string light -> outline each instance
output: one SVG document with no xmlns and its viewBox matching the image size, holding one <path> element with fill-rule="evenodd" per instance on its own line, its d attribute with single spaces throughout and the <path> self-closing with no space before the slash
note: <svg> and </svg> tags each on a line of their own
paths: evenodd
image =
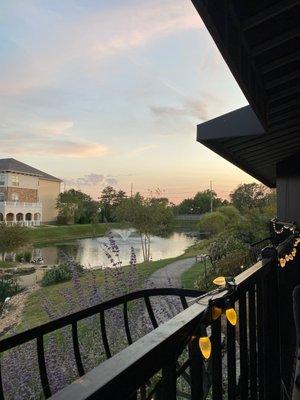
<svg viewBox="0 0 300 400">
<path fill-rule="evenodd" d="M 211 352 L 211 342 L 209 337 L 208 336 L 204 336 L 199 338 L 199 347 L 202 354 L 205 359 L 207 360 L 210 358 Z"/>
<path fill-rule="evenodd" d="M 297 248 L 300 243 L 300 238 L 298 237 L 296 238 L 292 238 L 291 243 L 290 241 L 288 248 L 290 245 L 290 251 L 283 254 L 279 255 L 278 260 L 278 265 L 282 268 L 284 268 L 288 262 L 293 260 L 296 257 L 297 253 Z"/>
<path fill-rule="evenodd" d="M 227 319 L 231 324 L 231 325 L 235 326 L 237 323 L 237 314 L 234 308 L 228 308 L 228 310 L 227 308 L 225 312 L 226 314 Z"/>
<path fill-rule="evenodd" d="M 229 323 L 234 327 L 237 323 L 237 313 L 233 307 L 233 303 L 232 296 L 236 289 L 236 285 L 234 277 L 221 277 L 214 278 L 213 283 L 222 287 L 210 293 L 216 294 L 226 290 L 227 292 L 224 296 L 210 299 L 205 314 L 204 314 L 200 325 L 196 332 L 195 336 L 192 336 L 191 340 L 198 338 L 198 342 L 200 351 L 204 359 L 207 360 L 209 359 L 211 354 L 212 348 L 210 339 L 207 333 L 206 326 L 210 324 L 214 321 L 218 319 L 224 313 Z M 199 300 L 206 295 L 203 295 L 197 299 L 199 303 Z"/>
<path fill-rule="evenodd" d="M 276 218 L 273 218 L 271 221 L 274 232 L 279 235 L 283 233 L 285 231 L 283 230 L 288 230 L 292 232 L 293 234 L 295 233 L 296 227 L 294 224 L 290 225 L 284 225 L 279 229 L 277 229 L 276 224 L 278 222 Z"/>
</svg>

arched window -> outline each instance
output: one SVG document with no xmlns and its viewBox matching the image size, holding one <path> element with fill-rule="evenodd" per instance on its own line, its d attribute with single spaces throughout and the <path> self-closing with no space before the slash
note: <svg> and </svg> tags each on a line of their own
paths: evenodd
<svg viewBox="0 0 300 400">
<path fill-rule="evenodd" d="M 6 216 L 6 221 L 11 222 L 14 220 L 14 214 L 12 213 L 8 213 Z"/>
<path fill-rule="evenodd" d="M 35 221 L 39 221 L 41 218 L 41 214 L 39 213 L 35 213 L 34 215 L 34 219 Z"/>
<path fill-rule="evenodd" d="M 24 220 L 24 216 L 23 213 L 17 213 L 16 216 L 16 220 L 19 221 L 23 221 Z"/>
<path fill-rule="evenodd" d="M 25 220 L 27 221 L 31 221 L 32 219 L 32 214 L 30 213 L 26 213 Z"/>
</svg>

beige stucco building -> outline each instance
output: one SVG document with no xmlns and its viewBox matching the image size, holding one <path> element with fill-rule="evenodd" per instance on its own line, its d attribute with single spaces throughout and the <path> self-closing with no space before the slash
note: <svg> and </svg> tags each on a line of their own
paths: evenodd
<svg viewBox="0 0 300 400">
<path fill-rule="evenodd" d="M 60 188 L 61 180 L 55 177 L 12 158 L 0 159 L 0 222 L 3 221 L 9 224 L 19 223 L 25 226 L 34 226 L 55 221 L 57 217 L 56 200 L 60 192 Z"/>
</svg>

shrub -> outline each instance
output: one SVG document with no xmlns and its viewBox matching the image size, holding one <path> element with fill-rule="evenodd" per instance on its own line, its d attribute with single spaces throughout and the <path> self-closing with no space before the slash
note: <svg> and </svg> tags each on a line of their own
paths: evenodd
<svg viewBox="0 0 300 400">
<path fill-rule="evenodd" d="M 6 275 L 3 274 L 0 278 L 0 303 L 3 304 L 6 298 L 12 296 L 21 290 L 19 286 L 17 280 L 14 276 L 5 274 Z"/>
<path fill-rule="evenodd" d="M 207 271 L 207 281 L 209 285 L 208 290 L 213 289 L 212 280 L 218 276 L 235 276 L 242 272 L 243 269 L 249 267 L 250 263 L 248 251 L 244 249 L 239 249 L 241 250 L 236 250 L 231 253 L 227 254 L 227 256 L 216 261 Z M 203 273 L 196 282 L 195 285 L 196 288 L 202 290 L 207 290 L 206 281 L 205 283 Z"/>
<path fill-rule="evenodd" d="M 22 262 L 24 260 L 24 256 L 23 253 L 18 253 L 17 255 L 16 253 L 16 258 L 15 258 L 17 262 Z"/>
<path fill-rule="evenodd" d="M 229 226 L 237 223 L 240 222 L 241 218 L 241 214 L 240 214 L 239 210 L 232 205 L 226 205 L 218 208 L 217 211 L 222 213 L 226 218 L 226 225 L 230 225 Z"/>
<path fill-rule="evenodd" d="M 227 219 L 225 215 L 218 211 L 213 212 L 205 214 L 201 219 L 199 222 L 199 226 L 200 230 L 203 230 L 204 232 L 212 235 L 217 234 L 223 231 L 224 231 L 226 224 Z"/>
<path fill-rule="evenodd" d="M 32 257 L 32 253 L 30 251 L 26 251 L 25 253 L 24 251 L 24 258 L 25 262 L 29 262 L 27 263 L 31 262 Z"/>
<path fill-rule="evenodd" d="M 67 264 L 60 264 L 62 265 L 57 265 L 53 267 L 48 271 L 47 271 L 43 277 L 41 282 L 42 286 L 49 286 L 57 283 L 66 281 L 71 280 L 72 274 L 71 267 Z M 72 266 L 72 267 L 76 269 L 76 270 L 79 274 L 83 273 L 83 267 L 76 264 Z"/>
</svg>

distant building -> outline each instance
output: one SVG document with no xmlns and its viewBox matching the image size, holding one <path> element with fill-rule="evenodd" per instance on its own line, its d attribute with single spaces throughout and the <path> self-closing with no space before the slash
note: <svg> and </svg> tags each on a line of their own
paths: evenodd
<svg viewBox="0 0 300 400">
<path fill-rule="evenodd" d="M 0 222 L 3 221 L 9 224 L 19 223 L 25 226 L 37 226 L 42 223 L 47 223 L 55 221 L 57 217 L 56 200 L 60 192 L 60 185 L 62 181 L 57 178 L 12 158 L 0 159 Z"/>
</svg>

